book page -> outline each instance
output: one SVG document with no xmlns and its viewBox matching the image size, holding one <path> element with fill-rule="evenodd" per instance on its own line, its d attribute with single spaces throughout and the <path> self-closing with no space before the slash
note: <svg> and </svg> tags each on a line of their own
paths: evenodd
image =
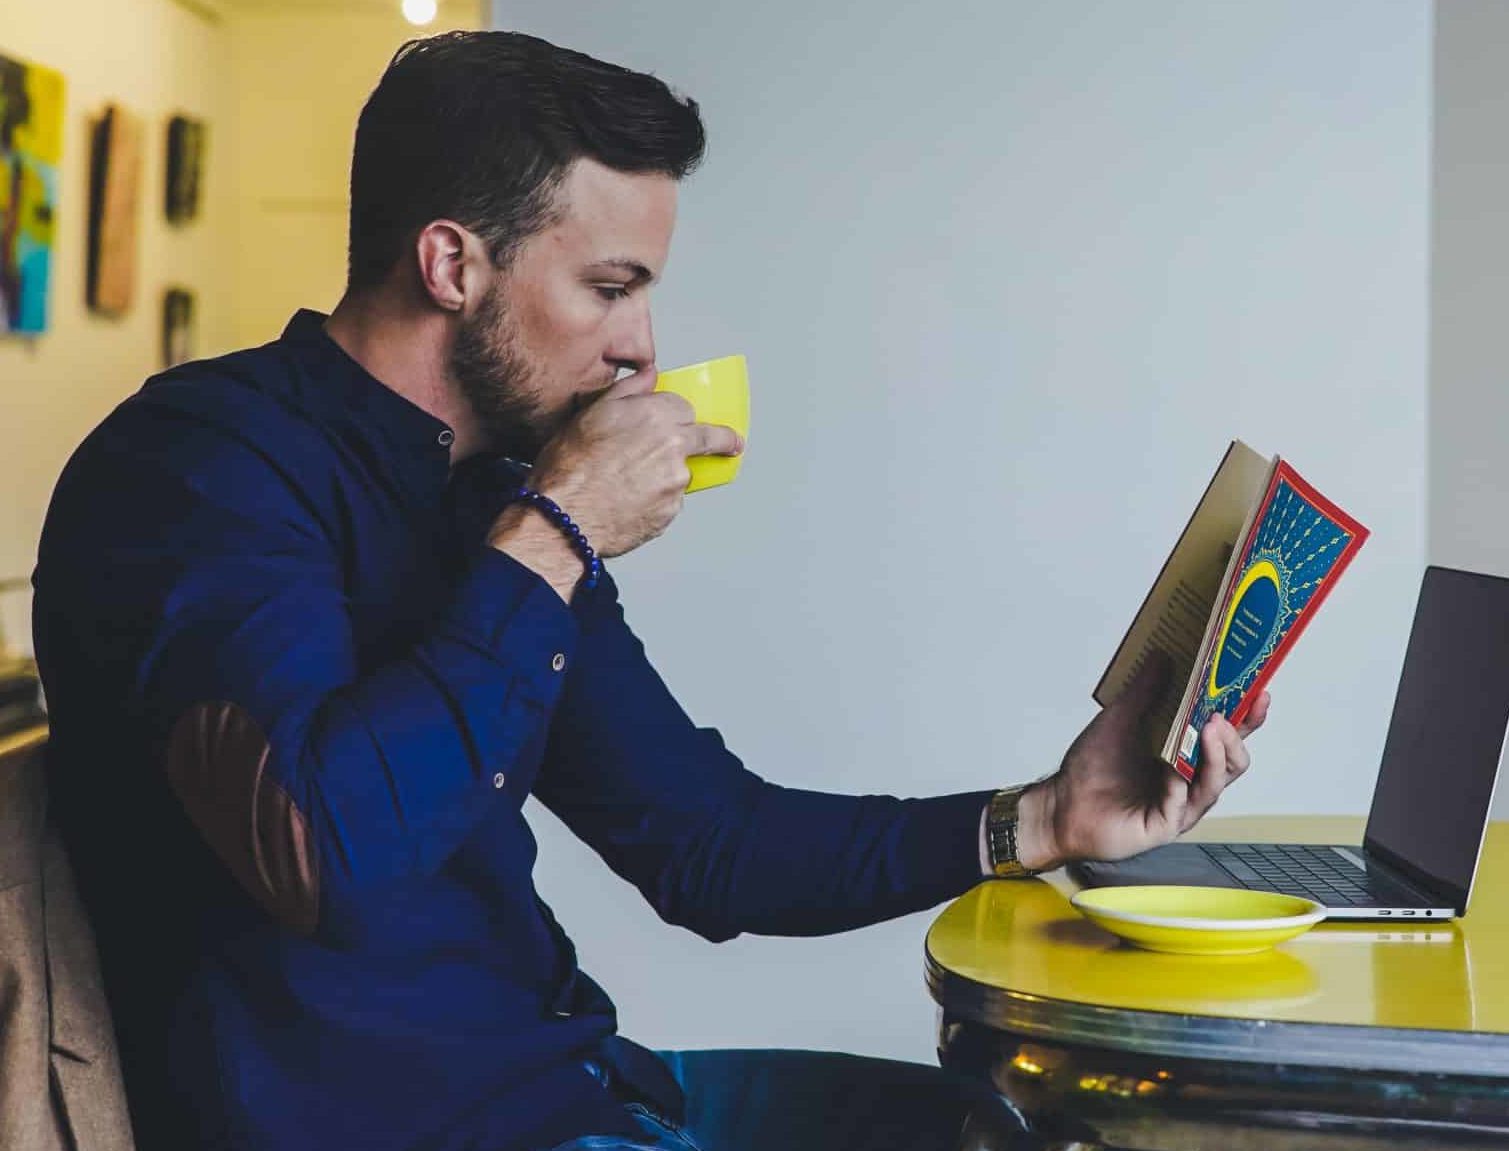
<svg viewBox="0 0 1509 1151">
<path fill-rule="evenodd" d="M 1124 637 L 1094 693 L 1095 700 L 1103 706 L 1113 701 L 1154 650 L 1165 652 L 1175 665 L 1168 687 L 1150 722 L 1150 746 L 1159 754 L 1177 719 L 1238 537 L 1264 489 L 1271 463 L 1240 441 L 1233 441 Z"/>
<path fill-rule="evenodd" d="M 1241 557 L 1246 554 L 1251 534 L 1258 519 L 1268 485 L 1276 471 L 1277 461 L 1275 457 L 1247 514 L 1228 558 L 1197 654 L 1174 714 L 1166 729 L 1166 737 L 1161 749 L 1161 757 L 1187 779 L 1193 781 L 1194 769 L 1184 758 L 1191 739 L 1198 739 L 1198 730 L 1191 736 L 1186 720 L 1201 693 L 1202 671 L 1218 634 L 1223 606 L 1227 603 Z"/>
<path fill-rule="evenodd" d="M 1222 578 L 1236 542 L 1227 540 L 1204 556 L 1198 568 L 1192 564 L 1184 577 L 1173 588 L 1163 613 L 1158 616 L 1148 642 L 1132 663 L 1127 679 L 1138 673 L 1152 650 L 1167 653 L 1173 662 L 1173 669 L 1163 694 L 1149 715 L 1148 723 L 1162 738 L 1171 728 L 1180 710 L 1222 583 Z"/>
</svg>

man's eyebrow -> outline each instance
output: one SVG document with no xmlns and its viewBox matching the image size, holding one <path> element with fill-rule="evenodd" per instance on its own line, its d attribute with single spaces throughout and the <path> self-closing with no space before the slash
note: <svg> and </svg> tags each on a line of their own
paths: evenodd
<svg viewBox="0 0 1509 1151">
<path fill-rule="evenodd" d="M 595 268 L 602 267 L 608 267 L 627 272 L 631 274 L 636 282 L 653 283 L 657 277 L 649 268 L 635 260 L 621 257 L 594 261 L 590 266 Z"/>
</svg>

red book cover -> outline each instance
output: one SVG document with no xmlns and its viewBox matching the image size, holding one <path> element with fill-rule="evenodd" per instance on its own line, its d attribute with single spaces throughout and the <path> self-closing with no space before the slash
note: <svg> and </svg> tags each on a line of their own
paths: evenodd
<svg viewBox="0 0 1509 1151">
<path fill-rule="evenodd" d="M 1194 698 L 1185 711 L 1175 767 L 1186 779 L 1193 779 L 1200 756 L 1199 733 L 1208 719 L 1218 711 L 1239 725 L 1369 534 L 1368 530 L 1307 483 L 1286 461 L 1279 460 L 1215 613 L 1219 624 L 1202 662 Z"/>
</svg>

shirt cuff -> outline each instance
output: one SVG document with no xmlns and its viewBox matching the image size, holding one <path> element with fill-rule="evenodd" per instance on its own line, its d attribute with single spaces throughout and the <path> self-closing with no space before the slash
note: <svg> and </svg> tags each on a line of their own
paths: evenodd
<svg viewBox="0 0 1509 1151">
<path fill-rule="evenodd" d="M 988 873 L 982 872 L 979 841 L 982 812 L 995 792 L 989 790 L 906 801 L 915 806 L 908 838 L 916 847 L 914 857 L 919 886 L 929 905 L 957 897 L 978 884 Z"/>
<path fill-rule="evenodd" d="M 539 574 L 500 550 L 484 545 L 456 590 L 447 614 L 452 627 L 487 649 L 497 653 L 521 673 L 521 684 L 535 703 L 550 707 L 559 692 L 576 650 L 579 628 L 570 608 Z"/>
</svg>

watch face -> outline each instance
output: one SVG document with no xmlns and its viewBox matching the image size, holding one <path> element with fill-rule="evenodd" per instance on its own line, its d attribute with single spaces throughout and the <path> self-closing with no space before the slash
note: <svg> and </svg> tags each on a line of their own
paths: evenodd
<svg viewBox="0 0 1509 1151">
<path fill-rule="evenodd" d="M 1016 862 L 1017 856 L 1015 838 L 1012 827 L 1008 825 L 997 827 L 993 832 L 991 838 L 991 849 L 993 862 L 999 863 L 1008 862 Z"/>
<path fill-rule="evenodd" d="M 1028 874 L 1027 870 L 1020 865 L 1017 837 L 1018 827 L 1018 801 L 1023 788 L 1012 788 L 998 793 L 991 801 L 987 816 L 988 842 L 992 866 L 997 875 L 1014 876 Z"/>
<path fill-rule="evenodd" d="M 993 863 L 1012 862 L 1016 861 L 1016 821 L 1014 817 L 996 813 L 988 820 L 990 849 Z"/>
</svg>

